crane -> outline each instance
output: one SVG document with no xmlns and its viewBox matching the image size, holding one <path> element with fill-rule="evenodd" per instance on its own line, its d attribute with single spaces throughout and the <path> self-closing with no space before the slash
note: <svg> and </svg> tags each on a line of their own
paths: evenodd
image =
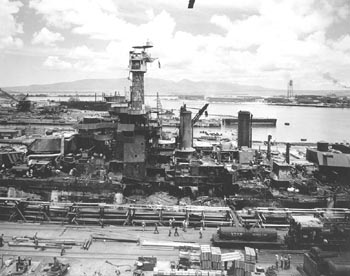
<svg viewBox="0 0 350 276">
<path fill-rule="evenodd" d="M 192 128 L 195 124 L 200 118 L 205 111 L 206 113 L 206 117 L 207 115 L 207 114 L 206 110 L 209 105 L 209 103 L 206 103 L 198 112 L 194 117 L 191 122 L 192 122 Z"/>
<path fill-rule="evenodd" d="M 17 99 L 13 96 L 7 92 L 0 88 L 0 92 L 2 93 L 6 96 L 14 101 L 18 102 L 18 99 Z"/>
<path fill-rule="evenodd" d="M 31 102 L 28 99 L 27 101 L 28 94 L 26 95 L 21 99 L 17 99 L 13 96 L 7 92 L 0 88 L 0 93 L 2 93 L 4 95 L 17 103 L 17 110 L 23 112 L 30 111 Z"/>
</svg>

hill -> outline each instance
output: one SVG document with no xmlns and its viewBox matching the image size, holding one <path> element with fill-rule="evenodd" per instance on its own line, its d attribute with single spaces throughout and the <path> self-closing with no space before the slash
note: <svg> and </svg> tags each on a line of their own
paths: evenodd
<svg viewBox="0 0 350 276">
<path fill-rule="evenodd" d="M 253 92 L 257 93 L 261 92 L 269 94 L 273 90 L 258 86 L 249 86 L 232 83 L 222 82 L 216 82 L 194 81 L 188 80 L 174 81 L 150 78 L 145 78 L 145 91 L 146 95 L 156 94 L 158 92 L 162 95 L 185 95 L 190 94 L 219 95 L 249 94 Z M 131 83 L 127 78 L 120 78 L 118 79 L 86 79 L 69 82 L 63 82 L 48 84 L 10 87 L 4 88 L 12 91 L 32 93 L 35 92 L 44 92 L 42 93 L 56 92 L 107 92 L 128 90 Z"/>
<path fill-rule="evenodd" d="M 241 85 L 236 83 L 222 82 L 195 81 L 184 79 L 180 81 L 175 81 L 151 78 L 145 78 L 145 95 L 155 95 L 157 92 L 161 95 L 193 95 L 193 94 L 209 96 L 223 96 L 246 95 L 258 95 L 263 96 L 282 95 L 286 95 L 286 90 L 280 89 L 272 89 L 259 86 L 247 85 Z M 103 92 L 110 93 L 118 90 L 122 95 L 126 89 L 128 91 L 132 82 L 125 78 L 119 78 L 117 79 L 85 79 L 69 82 L 63 82 L 48 84 L 35 84 L 27 86 L 18 86 L 3 88 L 6 90 L 24 93 L 49 93 L 72 92 L 77 93 L 82 92 L 99 93 Z M 339 96 L 349 96 L 350 90 L 346 89 L 343 90 L 335 90 L 331 91 L 325 90 L 295 90 L 293 94 L 298 95 L 304 94 L 307 95 L 325 95 L 333 93 Z"/>
</svg>

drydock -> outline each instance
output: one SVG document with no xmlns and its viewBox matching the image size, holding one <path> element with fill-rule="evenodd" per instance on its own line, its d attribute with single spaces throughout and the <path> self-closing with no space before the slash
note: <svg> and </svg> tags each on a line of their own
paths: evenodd
<svg viewBox="0 0 350 276">
<path fill-rule="evenodd" d="M 63 102 L 47 107 L 36 108 L 26 97 L 19 99 L 4 90 L 0 91 L 18 106 L 16 111 L 9 109 L 1 113 L 0 141 L 1 145 L 0 160 L 1 171 L 0 186 L 0 237 L 1 275 L 121 275 L 187 276 L 317 275 L 338 276 L 350 274 L 349 258 L 350 240 L 349 146 L 344 144 L 330 144 L 323 141 L 311 146 L 286 143 L 274 145 L 270 135 L 264 143 L 254 143 L 252 133 L 255 125 L 276 124 L 276 119 L 255 119 L 249 111 L 241 110 L 236 117 L 222 119 L 222 124 L 237 124 L 237 140 L 232 140 L 217 133 L 194 137 L 192 128 L 201 126 L 201 118 L 207 115 L 207 103 L 194 115 L 186 105 L 179 106 L 179 118 L 173 119 L 178 130 L 177 135 L 163 131 L 164 116 L 170 112 L 162 109 L 159 101 L 156 110 L 145 107 L 144 79 L 148 64 L 155 60 L 148 51 L 153 47 L 149 44 L 136 46 L 129 52 L 130 96 L 104 97 L 106 101 L 89 106 L 88 102 Z M 274 150 L 276 146 L 283 147 L 282 152 Z M 91 110 L 82 114 L 81 109 Z"/>
</svg>

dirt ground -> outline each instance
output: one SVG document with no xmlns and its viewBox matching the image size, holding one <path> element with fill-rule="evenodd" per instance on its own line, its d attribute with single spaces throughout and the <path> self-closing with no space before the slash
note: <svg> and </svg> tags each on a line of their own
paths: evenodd
<svg viewBox="0 0 350 276">
<path fill-rule="evenodd" d="M 119 269 L 122 275 L 131 276 L 136 261 L 139 256 L 153 256 L 157 258 L 157 266 L 161 269 L 170 269 L 170 262 L 173 261 L 177 262 L 179 253 L 177 249 L 156 246 L 148 247 L 142 246 L 143 240 L 152 241 L 166 241 L 187 242 L 203 244 L 210 244 L 210 239 L 217 229 L 213 228 L 206 228 L 203 233 L 203 238 L 199 239 L 199 231 L 195 229 L 188 229 L 187 233 L 179 229 L 179 236 L 175 238 L 173 228 L 171 237 L 168 236 L 169 231 L 169 227 L 159 227 L 159 234 L 154 234 L 154 227 L 147 227 L 143 232 L 141 227 L 127 226 L 123 227 L 107 226 L 103 228 L 94 226 L 82 226 L 44 225 L 25 223 L 26 224 L 0 222 L 0 232 L 4 234 L 4 238 L 6 243 L 4 247 L 0 248 L 0 256 L 2 256 L 4 261 L 18 256 L 29 257 L 34 261 L 42 263 L 37 270 L 30 275 L 42 275 L 39 270 L 46 264 L 53 261 L 53 257 L 57 257 L 61 263 L 70 263 L 70 268 L 67 275 L 81 276 L 100 275 L 98 276 L 111 275 L 116 275 L 116 270 Z M 12 241 L 13 237 L 32 237 L 37 233 L 38 239 L 59 239 L 72 240 L 82 243 L 92 235 L 98 235 L 102 237 L 113 237 L 135 239 L 139 239 L 141 244 L 110 241 L 102 239 L 98 240 L 94 240 L 91 246 L 88 250 L 84 250 L 79 246 L 74 246 L 70 249 L 67 249 L 64 255 L 60 256 L 60 249 L 36 249 L 33 247 L 13 247 L 8 245 L 7 242 Z M 258 260 L 258 266 L 267 267 L 274 264 L 275 254 L 281 254 L 281 252 L 274 250 L 260 250 Z M 280 271 L 278 275 L 301 275 L 296 271 L 296 266 L 302 264 L 302 255 L 300 251 L 296 254 L 292 254 L 292 267 L 290 270 Z M 223 250 L 223 252 L 229 252 L 234 250 Z M 147 272 L 146 275 L 152 275 L 152 272 Z M 128 265 L 118 268 L 115 266 Z"/>
</svg>

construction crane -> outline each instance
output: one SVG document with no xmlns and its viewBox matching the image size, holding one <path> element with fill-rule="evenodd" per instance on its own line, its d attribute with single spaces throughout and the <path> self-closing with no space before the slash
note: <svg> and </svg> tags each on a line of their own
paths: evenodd
<svg viewBox="0 0 350 276">
<path fill-rule="evenodd" d="M 206 103 L 198 112 L 193 118 L 191 122 L 192 122 L 192 128 L 195 124 L 200 118 L 203 115 L 204 111 L 207 117 L 208 114 L 206 110 L 209 105 L 209 103 Z"/>
<path fill-rule="evenodd" d="M 30 111 L 31 103 L 28 99 L 27 101 L 28 94 L 26 95 L 21 99 L 17 99 L 13 96 L 7 92 L 0 88 L 0 93 L 2 93 L 4 95 L 17 103 L 17 111 L 26 112 L 26 111 Z"/>
</svg>

